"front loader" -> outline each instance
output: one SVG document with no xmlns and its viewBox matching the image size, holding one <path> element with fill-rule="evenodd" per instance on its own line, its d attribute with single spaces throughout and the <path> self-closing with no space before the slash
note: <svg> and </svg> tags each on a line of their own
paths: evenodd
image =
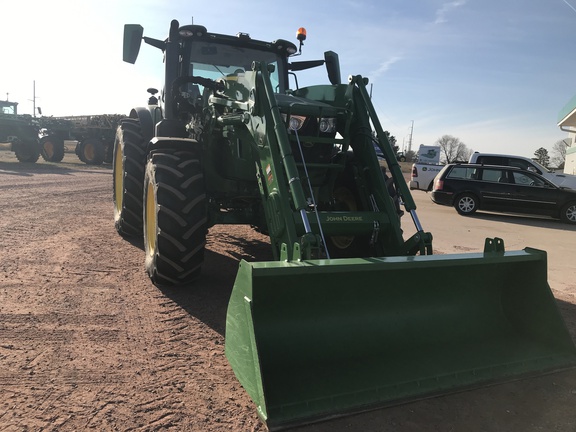
<svg viewBox="0 0 576 432">
<path fill-rule="evenodd" d="M 367 79 L 356 75 L 341 83 L 338 56 L 329 50 L 319 61 L 292 61 L 302 51 L 286 39 L 267 42 L 254 40 L 244 33 L 232 36 L 209 33 L 203 26 L 171 24 L 167 40 L 146 38 L 140 25 L 125 25 L 124 60 L 134 64 L 142 40 L 164 52 L 165 80 L 159 101 L 153 88 L 147 106 L 136 108 L 118 126 L 114 152 L 114 213 L 116 230 L 123 236 L 144 236 L 146 271 L 157 286 L 190 286 L 200 274 L 208 229 L 216 224 L 248 224 L 269 235 L 274 261 L 241 262 L 229 303 L 226 322 L 226 355 L 238 379 L 255 403 L 259 415 L 270 429 L 278 429 L 415 399 L 576 365 L 576 349 L 559 313 L 546 278 L 546 252 L 533 249 L 506 252 L 501 239 L 487 239 L 483 254 L 432 255 L 432 235 L 424 231 L 416 214 L 416 207 L 366 89 Z M 290 78 L 298 72 L 325 64 L 331 84 L 290 88 Z M 417 232 L 405 240 L 400 222 L 405 211 L 411 217 Z M 384 175 L 374 149 L 375 145 L 382 151 L 388 170 Z"/>
</svg>

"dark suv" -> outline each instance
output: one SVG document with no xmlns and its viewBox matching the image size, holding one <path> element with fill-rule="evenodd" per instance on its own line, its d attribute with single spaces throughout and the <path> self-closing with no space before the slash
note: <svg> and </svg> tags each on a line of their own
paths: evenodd
<svg viewBox="0 0 576 432">
<path fill-rule="evenodd" d="M 538 174 L 525 170 L 513 167 L 472 164 L 449 164 L 444 167 L 435 178 L 431 198 L 436 204 L 454 206 L 460 215 L 470 215 L 479 210 L 519 213 L 551 216 L 571 224 L 576 224 L 576 190 L 558 187 Z"/>
</svg>

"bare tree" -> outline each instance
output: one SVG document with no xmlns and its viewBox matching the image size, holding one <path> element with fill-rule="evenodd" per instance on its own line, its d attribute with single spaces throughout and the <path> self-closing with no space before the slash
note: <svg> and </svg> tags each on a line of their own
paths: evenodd
<svg viewBox="0 0 576 432">
<path fill-rule="evenodd" d="M 545 167 L 548 167 L 550 163 L 550 158 L 548 152 L 548 150 L 542 147 L 538 149 L 537 149 L 534 154 L 535 158 L 536 161 Z"/>
<path fill-rule="evenodd" d="M 410 150 L 405 153 L 406 161 L 411 162 L 413 162 L 416 158 L 417 155 L 415 151 L 414 150 Z"/>
<path fill-rule="evenodd" d="M 385 132 L 384 130 L 384 135 L 387 139 L 395 154 L 399 152 L 399 146 L 395 143 L 397 143 L 396 137 L 390 134 L 390 132 L 386 130 Z M 373 129 L 372 134 L 373 138 L 376 139 L 376 131 L 374 130 Z"/>
<path fill-rule="evenodd" d="M 444 135 L 436 141 L 436 145 L 440 146 L 441 156 L 441 160 L 447 163 L 451 163 L 457 161 L 465 161 L 469 160 L 471 153 L 472 155 L 473 150 L 469 149 L 459 138 L 454 137 L 450 135 Z"/>
<path fill-rule="evenodd" d="M 389 142 L 393 149 L 394 149 L 397 151 L 398 147 L 396 144 L 397 141 L 395 136 L 391 135 L 389 131 L 385 130 L 387 131 L 384 131 L 384 135 L 387 137 Z"/>
<path fill-rule="evenodd" d="M 567 138 L 562 140 L 557 141 L 552 147 L 552 154 L 551 161 L 554 166 L 558 168 L 563 168 L 564 166 L 566 155 L 566 149 L 570 144 L 570 140 L 571 139 Z"/>
</svg>

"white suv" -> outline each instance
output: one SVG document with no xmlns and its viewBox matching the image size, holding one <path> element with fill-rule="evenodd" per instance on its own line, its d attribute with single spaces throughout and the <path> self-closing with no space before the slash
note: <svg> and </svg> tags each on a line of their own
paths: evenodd
<svg viewBox="0 0 576 432">
<path fill-rule="evenodd" d="M 530 158 L 520 156 L 500 154 L 490 154 L 474 152 L 470 158 L 469 163 L 504 166 L 509 166 L 516 167 L 537 173 L 544 177 L 558 186 L 576 189 L 576 176 L 562 173 L 557 173 L 546 168 Z"/>
</svg>

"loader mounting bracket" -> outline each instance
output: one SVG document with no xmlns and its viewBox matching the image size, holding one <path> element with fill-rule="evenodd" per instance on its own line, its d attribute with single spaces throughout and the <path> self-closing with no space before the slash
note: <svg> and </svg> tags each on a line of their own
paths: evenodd
<svg viewBox="0 0 576 432">
<path fill-rule="evenodd" d="M 484 253 L 496 253 L 503 254 L 505 251 L 504 243 L 503 239 L 499 238 L 486 238 L 485 241 L 484 249 Z"/>
</svg>

